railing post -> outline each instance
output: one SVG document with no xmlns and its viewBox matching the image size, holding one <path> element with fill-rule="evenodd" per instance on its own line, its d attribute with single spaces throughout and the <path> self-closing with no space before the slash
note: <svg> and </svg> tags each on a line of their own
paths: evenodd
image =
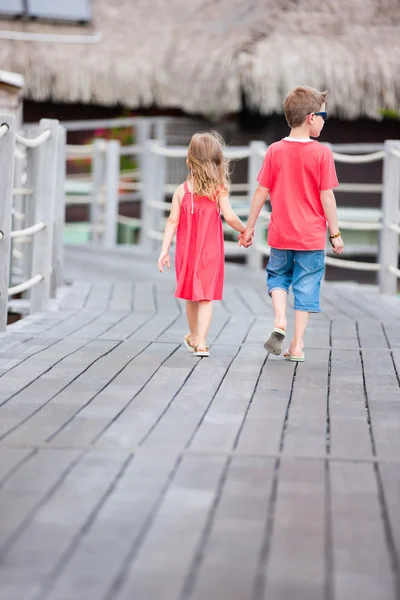
<svg viewBox="0 0 400 600">
<path fill-rule="evenodd" d="M 155 156 L 152 150 L 153 141 L 149 140 L 145 143 L 142 155 L 142 167 L 143 171 L 142 180 L 142 194 L 141 217 L 141 222 L 140 243 L 143 248 L 150 250 L 152 246 L 152 241 L 148 234 L 148 233 L 153 227 L 152 217 L 153 215 L 153 209 L 149 206 L 153 196 L 153 188 L 154 160 Z"/>
<path fill-rule="evenodd" d="M 104 228 L 103 247 L 110 249 L 114 248 L 117 242 L 118 215 L 119 213 L 119 187 L 120 165 L 120 142 L 116 140 L 111 140 L 107 142 L 106 159 L 106 203 L 104 217 Z"/>
<path fill-rule="evenodd" d="M 256 189 L 258 185 L 257 181 L 257 177 L 263 163 L 263 154 L 265 154 L 266 144 L 262 141 L 250 141 L 250 153 L 248 167 L 249 199 L 249 210 Z M 257 245 L 261 244 L 263 240 L 263 231 L 262 222 L 259 221 L 255 228 L 254 239 L 253 245 L 249 248 L 248 261 L 248 265 L 255 270 L 262 268 L 263 262 L 263 256 L 257 248 Z"/>
<path fill-rule="evenodd" d="M 106 139 L 96 139 L 93 144 L 92 167 L 92 189 L 91 198 L 89 206 L 89 217 L 90 239 L 92 244 L 100 245 L 103 234 L 101 229 L 104 224 L 102 221 L 102 214 L 105 209 L 105 163 Z"/>
<path fill-rule="evenodd" d="M 389 266 L 391 265 L 397 268 L 398 264 L 399 242 L 399 234 L 389 228 L 390 223 L 399 224 L 400 177 L 400 159 L 392 154 L 392 149 L 396 148 L 400 149 L 400 144 L 392 140 L 388 140 L 384 142 L 383 180 L 382 205 L 382 228 L 380 236 L 379 253 L 379 261 L 381 266 L 380 277 L 380 291 L 383 293 L 396 294 L 398 285 L 397 276 L 389 271 Z"/>
<path fill-rule="evenodd" d="M 55 210 L 54 221 L 53 244 L 53 270 L 51 278 L 51 297 L 55 299 L 57 290 L 63 283 L 64 251 L 64 242 L 63 238 L 65 215 L 65 188 L 66 166 L 66 155 L 65 151 L 66 139 L 66 133 L 65 128 L 59 125 L 58 130 L 57 168 L 56 179 Z"/>
<path fill-rule="evenodd" d="M 15 117 L 10 115 L 0 115 L 0 127 L 4 124 L 8 128 L 0 140 L 0 231 L 2 235 L 0 235 L 0 332 L 5 331 L 7 323 L 8 288 L 9 284 L 11 238 L 10 240 L 12 215 L 13 195 L 15 142 L 16 122 Z"/>
<path fill-rule="evenodd" d="M 33 194 L 26 197 L 25 210 L 25 227 L 29 227 L 35 224 L 35 188 L 38 180 L 39 154 L 36 148 L 32 148 L 26 147 L 26 180 L 25 184 L 28 189 L 34 189 Z M 25 281 L 30 279 L 32 275 L 32 255 L 33 237 L 29 237 L 24 240 L 23 247 L 23 278 Z M 25 135 L 29 138 L 36 138 L 39 134 L 39 126 L 35 125 L 30 127 L 25 131 Z M 30 298 L 30 290 L 23 293 L 24 298 Z"/>
<path fill-rule="evenodd" d="M 38 175 L 35 185 L 33 198 L 35 213 L 35 223 L 44 220 L 47 224 L 46 228 L 34 235 L 33 239 L 32 260 L 32 276 L 39 274 L 43 275 L 43 280 L 32 288 L 30 298 L 30 313 L 41 311 L 47 308 L 50 295 L 50 289 L 52 266 L 54 223 L 57 173 L 58 133 L 59 121 L 42 118 L 39 125 L 39 134 L 49 129 L 51 133 L 50 137 L 35 150 L 39 153 Z"/>
</svg>

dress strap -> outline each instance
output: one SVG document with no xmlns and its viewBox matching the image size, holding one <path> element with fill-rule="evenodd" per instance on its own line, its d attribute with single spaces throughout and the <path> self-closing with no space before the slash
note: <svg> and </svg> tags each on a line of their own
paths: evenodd
<svg viewBox="0 0 400 600">
<path fill-rule="evenodd" d="M 193 192 L 190 191 L 188 187 L 187 181 L 184 182 L 184 187 L 185 193 L 189 193 L 191 197 L 191 214 L 195 213 L 194 212 L 194 197 Z"/>
<path fill-rule="evenodd" d="M 185 193 L 189 193 L 188 184 L 187 186 L 187 181 L 185 181 L 184 184 L 184 189 Z"/>
</svg>

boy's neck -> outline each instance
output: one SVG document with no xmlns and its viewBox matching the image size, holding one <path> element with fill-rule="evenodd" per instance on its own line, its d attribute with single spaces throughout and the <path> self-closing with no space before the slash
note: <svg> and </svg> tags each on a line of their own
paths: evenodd
<svg viewBox="0 0 400 600">
<path fill-rule="evenodd" d="M 292 128 L 288 137 L 290 138 L 301 139 L 310 139 L 310 130 L 308 124 L 305 123 L 301 125 L 302 126 Z"/>
</svg>

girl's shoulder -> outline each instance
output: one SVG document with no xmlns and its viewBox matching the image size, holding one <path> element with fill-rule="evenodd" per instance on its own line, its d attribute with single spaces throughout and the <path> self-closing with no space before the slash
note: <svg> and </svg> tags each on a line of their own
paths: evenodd
<svg viewBox="0 0 400 600">
<path fill-rule="evenodd" d="M 186 181 L 177 187 L 174 194 L 175 195 L 177 196 L 180 204 L 185 194 L 188 190 Z"/>
</svg>

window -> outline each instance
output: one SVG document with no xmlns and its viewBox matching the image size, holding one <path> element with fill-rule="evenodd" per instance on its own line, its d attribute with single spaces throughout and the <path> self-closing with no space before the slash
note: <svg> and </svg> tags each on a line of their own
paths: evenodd
<svg viewBox="0 0 400 600">
<path fill-rule="evenodd" d="M 22 17 L 26 19 L 46 19 L 59 21 L 76 22 L 87 22 L 91 20 L 91 13 L 90 0 L 0 0 L 0 15 L 11 17 Z"/>
</svg>

